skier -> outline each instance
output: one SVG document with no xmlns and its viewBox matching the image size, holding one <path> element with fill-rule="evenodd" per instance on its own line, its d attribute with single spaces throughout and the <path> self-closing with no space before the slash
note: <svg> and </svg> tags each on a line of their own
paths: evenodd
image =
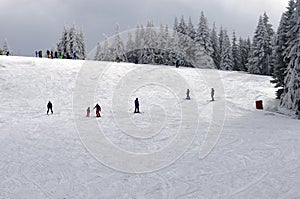
<svg viewBox="0 0 300 199">
<path fill-rule="evenodd" d="M 177 60 L 176 63 L 176 68 L 179 68 L 179 62 L 181 61 Z"/>
<path fill-rule="evenodd" d="M 48 50 L 46 51 L 47 57 L 48 58 L 50 58 L 50 51 Z"/>
<path fill-rule="evenodd" d="M 138 64 L 138 58 L 139 57 L 135 56 L 134 61 L 135 64 Z"/>
<path fill-rule="evenodd" d="M 49 112 L 50 109 L 51 113 L 52 114 L 53 114 L 52 105 L 53 104 L 49 101 L 47 105 L 47 116 Z"/>
<path fill-rule="evenodd" d="M 120 58 L 118 56 L 116 59 L 117 64 L 118 63 L 120 63 Z"/>
<path fill-rule="evenodd" d="M 298 102 L 298 105 L 296 113 L 298 115 L 298 119 L 300 119 L 300 99 Z"/>
<path fill-rule="evenodd" d="M 190 96 L 189 93 L 190 95 L 190 90 L 188 88 L 186 94 L 186 99 L 189 100 L 190 100 Z"/>
<path fill-rule="evenodd" d="M 95 104 L 97 105 L 92 109 L 96 109 L 96 117 L 101 117 L 100 113 L 101 109 L 100 105 L 99 104 Z"/>
<path fill-rule="evenodd" d="M 86 111 L 87 111 L 86 116 L 87 117 L 91 116 L 90 115 L 90 107 L 88 107 Z"/>
<path fill-rule="evenodd" d="M 37 59 L 38 56 L 38 51 L 35 51 L 35 55 Z"/>
<path fill-rule="evenodd" d="M 53 51 L 51 49 L 50 56 L 52 60 L 54 58 L 53 53 Z"/>
<path fill-rule="evenodd" d="M 73 59 L 76 60 L 77 59 L 76 52 L 75 50 L 73 53 Z"/>
<path fill-rule="evenodd" d="M 137 97 L 134 102 L 135 104 L 135 108 L 134 113 L 140 113 L 139 108 L 139 101 Z"/>
<path fill-rule="evenodd" d="M 211 88 L 211 101 L 214 101 L 214 88 Z"/>
</svg>

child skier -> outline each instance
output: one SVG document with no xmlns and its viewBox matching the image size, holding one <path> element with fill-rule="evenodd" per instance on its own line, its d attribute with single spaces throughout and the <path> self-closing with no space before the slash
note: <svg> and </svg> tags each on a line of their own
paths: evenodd
<svg viewBox="0 0 300 199">
<path fill-rule="evenodd" d="M 87 117 L 91 116 L 90 115 L 90 107 L 88 107 L 86 111 L 87 111 L 86 116 Z"/>
</svg>

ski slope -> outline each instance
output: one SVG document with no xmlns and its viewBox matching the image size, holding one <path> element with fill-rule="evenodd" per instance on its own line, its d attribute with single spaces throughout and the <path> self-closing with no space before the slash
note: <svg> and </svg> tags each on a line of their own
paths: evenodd
<svg viewBox="0 0 300 199">
<path fill-rule="evenodd" d="M 67 60 L 57 60 L 0 56 L 0 198 L 171 198 L 300 198 L 300 124 L 294 117 L 276 113 L 274 95 L 275 90 L 270 83 L 270 77 L 249 75 L 241 72 L 228 72 L 205 69 L 177 68 L 166 66 L 139 65 L 124 63 L 90 62 Z M 89 105 L 92 109 L 98 102 L 102 108 L 102 118 L 96 118 L 94 110 L 89 118 L 85 117 L 85 110 Z M 133 114 L 133 100 L 139 96 L 141 114 Z M 49 99 L 53 104 L 54 115 L 46 115 L 46 106 Z M 255 110 L 255 100 L 263 100 L 265 110 Z M 215 87 L 215 102 L 210 101 L 210 88 Z M 191 100 L 184 100 L 187 87 L 191 92 Z"/>
</svg>

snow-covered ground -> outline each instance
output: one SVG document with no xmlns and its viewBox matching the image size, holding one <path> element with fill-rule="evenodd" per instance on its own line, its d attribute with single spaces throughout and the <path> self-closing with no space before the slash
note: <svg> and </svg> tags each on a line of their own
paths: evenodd
<svg viewBox="0 0 300 199">
<path fill-rule="evenodd" d="M 273 85 L 269 83 L 269 77 L 251 75 L 239 72 L 225 72 L 206 69 L 177 68 L 164 66 L 148 66 L 120 63 L 90 62 L 67 60 L 56 60 L 0 56 L 0 198 L 233 198 L 300 198 L 300 122 L 292 117 L 265 110 L 255 110 L 255 100 L 263 100 L 265 109 L 273 110 L 275 105 Z M 96 118 L 93 111 L 90 118 L 85 117 L 85 110 L 89 105 L 92 109 L 97 102 L 102 106 L 102 118 Z M 134 98 L 139 96 L 142 114 L 132 114 Z M 54 115 L 46 115 L 46 105 L 49 100 L 53 102 Z M 215 102 L 210 101 L 210 88 L 215 87 Z M 184 100 L 187 87 L 191 90 L 191 101 Z"/>
</svg>

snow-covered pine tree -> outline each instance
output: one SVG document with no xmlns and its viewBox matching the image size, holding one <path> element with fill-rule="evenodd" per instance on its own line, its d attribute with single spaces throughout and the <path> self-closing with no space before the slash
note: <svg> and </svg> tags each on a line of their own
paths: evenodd
<svg viewBox="0 0 300 199">
<path fill-rule="evenodd" d="M 289 58 L 286 55 L 287 51 L 286 53 L 287 43 L 289 38 L 288 35 L 288 31 L 290 30 L 291 26 L 292 16 L 295 8 L 295 4 L 294 0 L 290 0 L 286 11 L 282 14 L 280 22 L 275 39 L 275 43 L 274 47 L 273 54 L 272 56 L 275 58 L 274 63 L 274 67 L 272 75 L 273 79 L 272 81 L 270 82 L 275 84 L 275 88 L 278 88 L 277 92 L 276 90 L 276 95 L 279 100 L 284 90 L 284 78 L 286 74 L 286 70 L 289 62 Z"/>
<path fill-rule="evenodd" d="M 284 91 L 282 95 L 281 96 L 281 101 L 280 105 L 283 107 L 290 109 L 296 110 L 297 108 L 297 103 L 299 102 L 300 98 L 300 39 L 299 41 L 300 35 L 300 0 L 297 0 L 295 4 L 295 11 L 293 12 L 292 23 L 293 24 L 288 34 L 289 39 L 288 39 L 286 52 L 288 52 L 287 57 L 289 59 L 289 63 L 287 68 L 286 75 L 284 81 Z"/>
<path fill-rule="evenodd" d="M 115 61 L 118 58 L 123 61 L 126 61 L 127 59 L 125 53 L 124 45 L 120 35 L 120 30 L 118 22 L 117 24 L 116 22 L 115 33 L 111 46 L 112 52 L 113 57 L 114 55 Z"/>
<path fill-rule="evenodd" d="M 157 36 L 158 38 L 158 44 L 157 63 L 160 64 L 165 64 L 166 62 L 165 63 L 165 58 L 167 42 L 168 31 L 167 33 L 165 28 L 161 23 L 160 28 Z"/>
<path fill-rule="evenodd" d="M 192 22 L 192 20 L 190 16 L 189 18 L 187 28 L 187 34 L 193 41 L 195 39 L 196 31 Z"/>
<path fill-rule="evenodd" d="M 251 48 L 251 55 L 249 59 L 248 66 L 248 71 L 252 74 L 269 75 L 270 73 L 270 59 L 272 52 L 271 38 L 268 33 L 267 28 L 262 16 L 261 17 L 260 15 L 259 20 L 253 39 L 252 47 Z"/>
<path fill-rule="evenodd" d="M 147 24 L 145 34 L 145 41 L 144 46 L 145 52 L 144 56 L 143 63 L 148 64 L 155 64 L 156 62 L 156 48 L 158 43 L 157 40 L 157 34 L 155 30 L 154 29 L 154 23 L 150 21 Z"/>
<path fill-rule="evenodd" d="M 3 55 L 10 55 L 11 53 L 11 52 L 7 39 L 5 39 L 3 45 L 3 50 L 2 48 L 3 53 L 2 51 Z"/>
<path fill-rule="evenodd" d="M 274 57 L 272 57 L 273 50 L 274 46 L 274 39 L 275 33 L 273 29 L 271 24 L 269 22 L 269 18 L 265 11 L 264 13 L 263 16 L 264 25 L 265 24 L 268 35 L 269 42 L 269 46 L 267 52 L 269 55 L 269 69 L 268 67 L 267 75 L 271 75 L 273 73 L 274 63 Z"/>
<path fill-rule="evenodd" d="M 63 55 L 64 58 L 72 58 L 74 52 L 76 52 L 76 55 L 77 59 L 85 59 L 85 46 L 84 35 L 82 29 L 79 30 L 74 24 L 71 28 L 65 26 L 64 29 L 62 36 L 58 44 L 57 45 L 57 50 L 59 54 Z"/>
<path fill-rule="evenodd" d="M 220 66 L 221 70 L 231 70 L 233 69 L 233 65 L 232 50 L 230 40 L 226 30 L 223 30 L 223 35 L 222 50 Z"/>
<path fill-rule="evenodd" d="M 128 34 L 127 43 L 126 41 L 125 50 L 128 63 L 129 62 L 134 62 L 135 57 L 137 56 L 135 50 L 136 50 L 135 47 L 136 46 L 134 42 L 132 37 L 133 37 L 131 32 L 129 30 Z"/>
<path fill-rule="evenodd" d="M 133 37 L 131 32 L 128 32 L 128 36 L 125 49 L 126 49 L 126 52 L 130 52 L 134 50 L 136 45 L 135 44 L 132 37 Z"/>
<path fill-rule="evenodd" d="M 177 33 L 178 29 L 178 18 L 175 16 L 174 20 L 173 31 L 176 31 Z"/>
<path fill-rule="evenodd" d="M 78 55 L 79 48 L 77 42 L 77 34 L 76 29 L 74 24 L 70 29 L 69 32 L 70 42 L 69 40 L 70 44 L 70 51 L 69 53 L 72 58 L 74 52 L 76 52 Z"/>
<path fill-rule="evenodd" d="M 141 49 L 141 38 L 139 37 L 141 37 L 140 33 L 141 29 L 140 31 L 140 27 L 138 24 L 135 30 L 135 33 L 134 38 L 135 36 L 134 41 L 135 45 L 135 49 Z"/>
<path fill-rule="evenodd" d="M 81 27 L 79 33 L 77 32 L 76 42 L 77 42 L 78 47 L 77 58 L 83 60 L 86 58 L 86 52 L 85 37 L 83 31 L 83 30 Z"/>
<path fill-rule="evenodd" d="M 189 19 L 187 27 L 187 36 L 188 42 L 186 52 L 186 61 L 192 65 L 195 61 L 196 51 L 197 50 L 196 48 L 195 41 L 196 31 L 192 22 L 192 20 L 190 16 Z"/>
<path fill-rule="evenodd" d="M 96 46 L 96 52 L 94 58 L 94 60 L 101 61 L 102 59 L 101 55 L 102 49 L 102 47 L 100 43 L 98 42 Z"/>
<path fill-rule="evenodd" d="M 221 61 L 221 57 L 223 44 L 224 36 L 224 31 L 222 26 L 221 25 L 220 29 L 218 37 L 219 37 L 219 47 L 220 59 L 220 63 Z"/>
<path fill-rule="evenodd" d="M 272 37 L 276 34 L 275 33 L 273 29 L 272 26 L 269 22 L 269 18 L 266 12 L 264 12 L 263 17 L 263 21 L 266 27 L 266 29 L 268 33 L 268 35 L 271 39 L 272 41 Z"/>
<path fill-rule="evenodd" d="M 168 65 L 175 65 L 177 59 L 182 59 L 181 51 L 183 51 L 180 48 L 180 33 L 178 31 L 178 21 L 177 17 L 175 17 L 174 22 L 173 29 L 173 33 L 170 37 L 168 41 L 168 45 L 170 48 L 171 49 L 169 54 L 168 55 Z"/>
<path fill-rule="evenodd" d="M 181 61 L 181 65 L 186 65 L 185 60 L 186 62 L 187 56 L 187 52 L 189 48 L 189 37 L 187 33 L 187 26 L 184 17 L 182 16 L 178 25 L 177 32 L 178 33 L 177 35 L 179 39 L 179 44 L 178 48 L 176 52 L 179 53 L 179 57 Z"/>
<path fill-rule="evenodd" d="M 195 38 L 195 42 L 197 43 L 197 42 L 201 44 L 204 48 L 207 53 L 207 54 L 211 56 L 213 52 L 211 40 L 209 27 L 208 25 L 208 21 L 203 12 L 201 12 L 201 14 L 197 30 Z"/>
<path fill-rule="evenodd" d="M 241 69 L 240 56 L 240 52 L 237 44 L 237 40 L 235 31 L 233 31 L 232 38 L 232 59 L 233 65 L 232 69 L 236 71 L 240 71 Z"/>
<path fill-rule="evenodd" d="M 220 69 L 220 64 L 221 58 L 220 51 L 219 40 L 217 35 L 215 23 L 214 22 L 213 27 L 210 35 L 211 37 L 212 47 L 213 51 L 211 56 L 217 69 Z"/>
<path fill-rule="evenodd" d="M 250 54 L 251 43 L 249 38 L 246 40 L 245 40 L 241 38 L 239 40 L 238 48 L 239 54 L 240 70 L 243 71 L 247 71 L 247 67 L 248 61 Z"/>
</svg>

